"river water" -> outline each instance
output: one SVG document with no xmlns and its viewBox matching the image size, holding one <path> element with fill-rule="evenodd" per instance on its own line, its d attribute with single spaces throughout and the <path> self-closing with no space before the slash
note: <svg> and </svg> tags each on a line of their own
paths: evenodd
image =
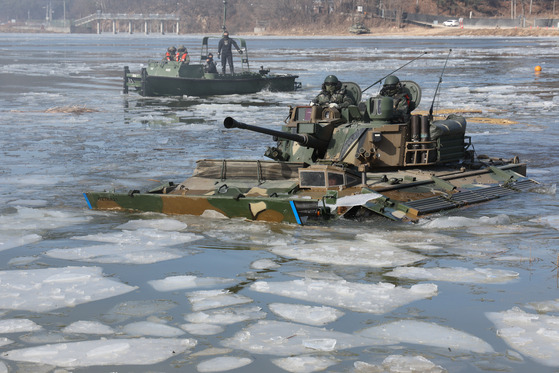
<svg viewBox="0 0 559 373">
<path fill-rule="evenodd" d="M 184 44 L 196 60 L 202 36 L 150 35 L 74 35 L 0 34 L 0 372 L 46 372 L 62 368 L 89 372 L 176 371 L 309 372 L 323 370 L 334 372 L 450 371 L 546 372 L 559 370 L 559 290 L 558 251 L 559 205 L 555 192 L 558 168 L 559 44 L 554 38 L 378 38 L 374 37 L 306 38 L 253 37 L 247 38 L 252 69 L 263 65 L 274 72 L 298 74 L 303 88 L 297 92 L 202 98 L 143 98 L 134 93 L 122 94 L 122 72 L 125 65 L 138 72 L 145 61 L 162 57 L 168 46 Z M 205 218 L 88 211 L 82 192 L 89 190 L 146 190 L 162 180 L 181 181 L 192 173 L 198 158 L 260 159 L 272 141 L 268 136 L 222 128 L 226 115 L 249 123 L 278 129 L 291 105 L 306 103 L 316 95 L 326 74 L 366 87 L 426 51 L 425 55 L 396 73 L 402 80 L 415 80 L 424 90 L 420 110 L 458 109 L 477 112 L 469 115 L 499 120 L 497 125 L 471 119 L 467 126 L 477 153 L 510 158 L 516 155 L 528 164 L 528 175 L 542 184 L 534 191 L 431 217 L 417 224 L 339 222 L 331 226 L 306 227 Z M 366 91 L 365 96 L 377 94 L 378 84 Z M 441 76 L 440 94 L 433 98 Z"/>
</svg>

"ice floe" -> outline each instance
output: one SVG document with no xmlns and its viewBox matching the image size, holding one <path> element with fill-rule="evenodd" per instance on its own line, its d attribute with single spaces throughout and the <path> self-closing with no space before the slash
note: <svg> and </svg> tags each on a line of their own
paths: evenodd
<svg viewBox="0 0 559 373">
<path fill-rule="evenodd" d="M 17 333 L 35 331 L 42 329 L 42 327 L 38 325 L 34 322 L 30 320 L 26 319 L 5 319 L 0 321 L 0 333 L 4 334 L 9 333 Z"/>
<path fill-rule="evenodd" d="M 219 325 L 203 323 L 191 323 L 187 324 L 183 324 L 179 327 L 184 330 L 191 334 L 196 335 L 214 335 L 220 333 L 224 331 L 224 327 Z"/>
<path fill-rule="evenodd" d="M 128 230 L 135 230 L 143 228 L 149 228 L 161 230 L 166 231 L 179 231 L 187 228 L 187 224 L 183 222 L 173 219 L 166 218 L 164 219 L 156 219 L 136 220 L 132 220 L 118 226 L 117 229 Z"/>
<path fill-rule="evenodd" d="M 142 228 L 132 231 L 126 230 L 112 233 L 88 235 L 72 238 L 79 240 L 106 242 L 106 244 L 93 245 L 80 247 L 60 249 L 54 249 L 47 251 L 45 255 L 54 258 L 60 259 L 102 263 L 116 263 L 147 264 L 180 258 L 189 254 L 188 250 L 172 248 L 171 246 L 195 241 L 203 237 L 190 233 L 185 233 L 147 228 Z"/>
<path fill-rule="evenodd" d="M 354 362 L 354 372 L 357 373 L 433 373 L 445 373 L 448 371 L 440 366 L 435 364 L 429 360 L 422 356 L 413 356 L 391 355 L 383 360 L 382 364 L 376 365 L 360 361 Z"/>
<path fill-rule="evenodd" d="M 64 307 L 71 307 L 81 304 L 111 297 L 129 292 L 137 288 L 122 283 L 112 278 L 103 277 L 101 267 L 65 267 L 63 268 L 53 268 L 26 270 L 18 270 L 0 271 L 0 309 L 25 310 L 37 312 L 44 312 Z"/>
<path fill-rule="evenodd" d="M 256 306 L 250 307 L 233 307 L 207 311 L 196 312 L 185 315 L 185 320 L 191 323 L 199 323 L 210 324 L 227 325 L 245 321 L 261 319 L 266 317 L 266 313 L 261 311 L 261 308 Z"/>
<path fill-rule="evenodd" d="M 160 323 L 156 322 L 144 321 L 139 321 L 141 322 L 136 322 L 125 325 L 122 329 L 123 332 L 131 336 L 142 336 L 165 337 L 177 337 L 185 334 L 183 330 L 167 325 Z"/>
<path fill-rule="evenodd" d="M 526 305 L 527 308 L 533 309 L 539 312 L 539 313 L 558 312 L 559 310 L 559 299 L 555 299 L 557 300 L 544 301 L 536 302 L 531 302 Z"/>
<path fill-rule="evenodd" d="M 202 362 L 197 365 L 197 370 L 200 372 L 219 372 L 231 370 L 240 368 L 247 365 L 251 364 L 253 360 L 249 358 L 245 358 L 228 356 L 218 357 L 207 360 Z"/>
<path fill-rule="evenodd" d="M 399 287 L 389 283 L 367 284 L 349 282 L 344 280 L 336 281 L 304 279 L 281 282 L 273 282 L 259 281 L 251 285 L 251 290 L 267 293 L 344 308 L 359 312 L 378 314 L 386 313 L 396 308 L 414 301 L 431 297 L 437 295 L 437 286 L 433 284 L 421 284 L 415 285 L 410 288 Z"/>
<path fill-rule="evenodd" d="M 470 351 L 480 353 L 487 353 L 495 351 L 490 345 L 481 339 L 464 332 L 448 327 L 432 323 L 413 320 L 402 320 L 394 322 L 388 323 L 368 328 L 357 333 L 362 336 L 380 340 L 385 344 L 400 343 L 406 343 L 417 344 L 455 350 Z"/>
<path fill-rule="evenodd" d="M 214 308 L 218 308 L 227 306 L 231 306 L 249 303 L 253 301 L 252 299 L 242 295 L 232 293 L 226 290 L 208 290 L 206 291 L 199 291 L 187 293 L 187 296 L 192 306 L 192 311 L 201 311 Z"/>
<path fill-rule="evenodd" d="M 273 359 L 272 362 L 279 367 L 289 372 L 296 373 L 310 373 L 327 369 L 329 367 L 338 363 L 335 359 L 324 356 L 295 356 L 291 357 Z"/>
<path fill-rule="evenodd" d="M 28 234 L 22 235 L 18 233 L 14 232 L 1 232 L 2 234 L 0 238 L 0 251 L 7 250 L 12 248 L 21 246 L 41 241 L 42 240 L 42 236 L 35 234 Z"/>
<path fill-rule="evenodd" d="M 309 244 L 304 244 L 292 246 L 282 246 L 270 248 L 272 252 L 278 255 L 295 258 L 301 260 L 324 264 L 347 265 L 374 267 L 390 267 L 411 264 L 426 258 L 424 256 L 401 249 L 387 241 L 379 238 L 375 243 L 360 241 L 332 241 Z"/>
<path fill-rule="evenodd" d="M 203 278 L 191 275 L 180 275 L 176 276 L 171 276 L 158 280 L 152 280 L 147 282 L 156 290 L 161 292 L 168 291 L 172 291 L 191 288 L 202 288 L 216 286 L 216 285 L 231 284 L 235 283 L 234 279 L 211 277 L 205 277 Z"/>
<path fill-rule="evenodd" d="M 78 367 L 113 365 L 149 365 L 158 363 L 191 349 L 196 345 L 196 341 L 192 339 L 158 339 L 137 338 L 133 339 L 106 339 L 68 343 L 52 344 L 13 350 L 5 352 L 0 355 L 4 359 L 22 362 L 28 362 L 69 368 Z"/>
<path fill-rule="evenodd" d="M 274 261 L 270 259 L 260 259 L 251 263 L 250 267 L 256 270 L 275 269 L 280 267 L 280 265 Z"/>
<path fill-rule="evenodd" d="M 175 302 L 168 300 L 146 300 L 144 301 L 127 301 L 118 304 L 108 311 L 103 317 L 103 319 L 110 323 L 122 322 L 130 318 L 135 318 L 146 317 L 165 312 L 177 306 Z"/>
<path fill-rule="evenodd" d="M 88 334 L 105 335 L 114 334 L 114 331 L 111 327 L 99 322 L 93 321 L 85 321 L 83 320 L 74 322 L 62 329 L 62 332 L 68 334 Z"/>
<path fill-rule="evenodd" d="M 0 337 L 0 347 L 11 344 L 12 343 L 14 342 L 8 338 L 4 337 Z"/>
<path fill-rule="evenodd" d="M 318 326 L 327 324 L 337 320 L 340 317 L 344 315 L 344 312 L 338 310 L 327 306 L 312 306 L 292 304 L 282 303 L 272 303 L 268 306 L 273 313 L 290 321 Z"/>
<path fill-rule="evenodd" d="M 356 335 L 340 332 L 299 324 L 269 320 L 261 320 L 238 332 L 233 336 L 222 341 L 223 346 L 236 349 L 240 349 L 257 354 L 268 354 L 278 356 L 286 356 L 307 354 L 319 352 L 328 352 L 347 349 L 355 347 L 378 345 L 378 341 Z"/>
<path fill-rule="evenodd" d="M 487 317 L 494 323 L 497 328 L 497 335 L 503 339 L 507 344 L 518 351 L 522 354 L 530 357 L 543 365 L 554 367 L 559 367 L 559 317 L 546 315 L 528 313 L 517 307 L 513 307 L 512 309 L 501 312 L 490 312 L 486 313 Z"/>
<path fill-rule="evenodd" d="M 410 279 L 434 281 L 441 281 L 467 283 L 477 283 L 500 284 L 507 283 L 518 279 L 520 273 L 513 271 L 488 268 L 476 268 L 472 269 L 457 267 L 444 268 L 398 267 L 391 271 L 384 274 L 387 276 Z"/>
<path fill-rule="evenodd" d="M 428 221 L 422 225 L 426 228 L 435 229 L 449 229 L 453 228 L 476 227 L 481 227 L 491 225 L 506 225 L 510 224 L 510 218 L 506 215 L 497 215 L 499 216 L 490 217 L 484 216 L 477 218 L 471 218 L 460 216 L 449 216 L 436 218 L 430 221 Z"/>
</svg>

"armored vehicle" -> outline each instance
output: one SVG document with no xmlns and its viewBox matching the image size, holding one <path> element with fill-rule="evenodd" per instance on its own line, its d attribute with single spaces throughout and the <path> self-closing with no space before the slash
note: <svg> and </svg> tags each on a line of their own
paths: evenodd
<svg viewBox="0 0 559 373">
<path fill-rule="evenodd" d="M 202 43 L 200 63 L 191 63 L 184 61 L 149 61 L 146 67 L 141 69 L 141 73 L 131 73 L 128 67 L 124 67 L 124 93 L 128 93 L 131 88 L 143 96 L 205 96 L 255 93 L 263 90 L 278 91 L 292 91 L 300 87 L 300 83 L 296 82 L 298 75 L 284 74 L 274 74 L 261 66 L 257 72 L 251 71 L 249 61 L 247 45 L 245 39 L 238 39 L 241 52 L 241 71 L 234 74 L 223 74 L 215 72 L 206 72 L 205 63 L 210 52 L 208 44 L 210 37 L 204 37 Z"/>
<path fill-rule="evenodd" d="M 309 224 L 338 219 L 364 219 L 378 216 L 401 221 L 415 221 L 432 213 L 486 201 L 527 190 L 535 186 L 536 182 L 526 177 L 526 165 L 514 157 L 507 159 L 476 156 L 470 138 L 466 133 L 466 118 L 454 115 L 435 121 L 431 115 L 409 115 L 403 121 L 394 108 L 394 98 L 387 96 L 375 96 L 362 100 L 362 91 L 356 83 L 343 83 L 358 105 L 341 108 L 302 105 L 292 107 L 284 125 L 278 130 L 250 125 L 228 117 L 224 120 L 225 128 L 253 131 L 269 135 L 278 141 L 263 154 L 271 160 L 243 160 L 209 159 L 199 160 L 192 176 L 181 182 L 170 181 L 144 192 L 135 189 L 128 192 L 84 192 L 89 207 L 93 209 L 127 211 L 148 211 L 172 214 L 186 214 L 210 216 L 241 217 L 249 220 Z M 420 87 L 412 81 L 402 81 L 402 88 L 409 99 L 409 112 L 418 107 L 421 97 Z"/>
</svg>

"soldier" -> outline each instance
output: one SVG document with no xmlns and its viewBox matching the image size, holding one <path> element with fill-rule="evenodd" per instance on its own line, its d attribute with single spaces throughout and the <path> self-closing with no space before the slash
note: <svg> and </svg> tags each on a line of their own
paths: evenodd
<svg viewBox="0 0 559 373">
<path fill-rule="evenodd" d="M 234 46 L 239 53 L 242 54 L 242 51 L 234 40 L 229 38 L 229 34 L 227 31 L 223 31 L 223 36 L 218 45 L 218 58 L 221 58 L 222 69 L 222 73 L 225 74 L 227 61 L 228 62 L 230 69 L 231 74 L 234 74 L 234 71 L 231 47 Z"/>
<path fill-rule="evenodd" d="M 175 60 L 176 50 L 177 52 L 176 47 L 173 46 L 168 48 L 164 58 L 164 60 L 169 61 L 173 61 Z"/>
<path fill-rule="evenodd" d="M 410 98 L 404 91 L 400 82 L 399 78 L 393 75 L 389 75 L 385 80 L 383 87 L 380 92 L 380 96 L 385 96 L 392 97 L 394 101 L 394 118 L 405 122 L 410 118 Z"/>
<path fill-rule="evenodd" d="M 183 62 L 188 64 L 190 61 L 190 59 L 189 55 L 185 46 L 180 46 L 177 50 L 175 60 L 178 61 Z"/>
<path fill-rule="evenodd" d="M 205 72 L 208 73 L 217 73 L 216 63 L 214 62 L 212 53 L 209 53 L 206 60 L 205 67 Z"/>
<path fill-rule="evenodd" d="M 342 84 L 335 75 L 328 75 L 325 79 L 320 93 L 311 101 L 311 105 L 319 105 L 325 107 L 327 106 L 333 108 L 344 108 L 355 104 L 353 97 L 348 93 L 346 89 L 342 87 Z"/>
</svg>

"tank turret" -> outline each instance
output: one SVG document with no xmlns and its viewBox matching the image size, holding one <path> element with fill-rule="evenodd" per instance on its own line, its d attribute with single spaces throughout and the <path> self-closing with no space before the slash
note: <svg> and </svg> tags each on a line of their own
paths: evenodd
<svg viewBox="0 0 559 373">
<path fill-rule="evenodd" d="M 245 129 L 274 136 L 278 145 L 267 149 L 264 155 L 277 161 L 300 162 L 311 164 L 341 164 L 362 172 L 369 172 L 377 169 L 430 166 L 447 162 L 462 160 L 468 156 L 469 138 L 465 136 L 466 121 L 463 117 L 451 116 L 443 121 L 432 121 L 428 116 L 407 114 L 403 116 L 394 107 L 394 98 L 387 96 L 373 96 L 355 105 L 338 109 L 329 107 L 311 106 L 297 106 L 290 109 L 290 114 L 281 131 L 268 129 L 239 122 L 229 116 L 224 122 L 224 127 Z M 410 112 L 418 106 L 421 98 L 421 90 L 414 81 L 401 81 L 403 90 L 408 100 Z M 361 98 L 361 91 L 355 83 L 343 83 L 353 96 Z"/>
</svg>

